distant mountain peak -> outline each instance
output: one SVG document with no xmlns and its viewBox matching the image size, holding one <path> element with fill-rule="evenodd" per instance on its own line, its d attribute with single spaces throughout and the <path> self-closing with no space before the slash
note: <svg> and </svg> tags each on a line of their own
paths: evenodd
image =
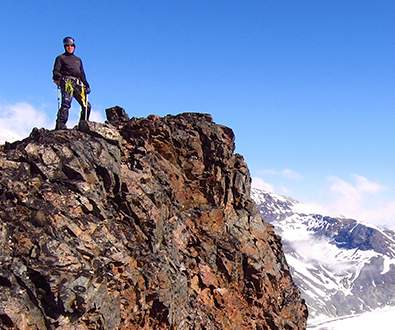
<svg viewBox="0 0 395 330">
<path fill-rule="evenodd" d="M 4 144 L 6 142 L 10 142 L 10 143 L 21 139 L 21 137 L 17 134 L 8 130 L 3 128 L 3 129 L 0 130 L 0 144 Z"/>
<path fill-rule="evenodd" d="M 366 224 L 354 219 L 338 218 L 308 212 L 309 208 L 303 208 L 303 204 L 291 198 L 256 189 L 252 189 L 251 195 L 257 204 L 258 209 L 264 220 L 274 225 L 276 231 L 282 238 L 285 252 L 294 280 L 301 290 L 309 309 L 311 323 L 321 319 L 345 316 L 362 313 L 386 306 L 395 306 L 395 289 L 393 285 L 395 281 L 395 233 L 388 229 L 370 224 Z"/>
</svg>

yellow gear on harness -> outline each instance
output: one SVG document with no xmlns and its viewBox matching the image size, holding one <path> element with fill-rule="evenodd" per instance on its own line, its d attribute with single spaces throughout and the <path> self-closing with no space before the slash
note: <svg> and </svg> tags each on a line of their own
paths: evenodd
<svg viewBox="0 0 395 330">
<path fill-rule="evenodd" d="M 66 93 L 71 94 L 73 93 L 74 89 L 70 81 L 66 81 L 65 84 L 65 89 Z"/>
<path fill-rule="evenodd" d="M 85 88 L 83 85 L 81 88 L 81 100 L 83 104 L 83 106 L 86 108 L 87 107 L 86 100 Z"/>
</svg>

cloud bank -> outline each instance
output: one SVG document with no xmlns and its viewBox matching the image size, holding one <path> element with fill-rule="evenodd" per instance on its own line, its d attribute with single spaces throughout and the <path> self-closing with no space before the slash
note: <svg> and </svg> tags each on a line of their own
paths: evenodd
<svg viewBox="0 0 395 330">
<path fill-rule="evenodd" d="M 21 102 L 13 105 L 0 105 L 0 143 L 11 142 L 22 139 L 28 136 L 33 127 L 49 127 L 51 124 L 49 119 L 44 112 L 37 110 L 31 105 L 25 102 Z"/>
<path fill-rule="evenodd" d="M 395 227 L 395 200 L 389 202 L 384 200 L 385 193 L 388 189 L 388 187 L 372 181 L 360 175 L 352 174 L 348 182 L 337 177 L 331 176 L 327 179 L 330 184 L 330 189 L 326 194 L 326 201 L 324 209 L 329 213 L 340 215 L 375 224 L 387 226 L 393 228 Z"/>
<path fill-rule="evenodd" d="M 385 186 L 379 183 L 370 181 L 368 178 L 355 174 L 351 174 L 348 180 L 344 180 L 335 176 L 329 176 L 326 181 L 322 182 L 320 193 L 311 192 L 311 196 L 317 196 L 309 201 L 301 200 L 308 207 L 323 215 L 351 218 L 368 223 L 384 226 L 395 229 L 395 198 L 391 201 L 385 201 L 386 195 L 389 189 Z M 253 187 L 271 192 L 282 194 L 286 194 L 287 188 L 282 186 L 276 188 L 282 192 L 277 192 L 274 185 L 265 181 L 258 177 L 252 177 L 252 184 Z M 294 195 L 286 195 L 297 199 L 298 197 Z M 294 187 L 293 191 L 297 191 Z"/>
</svg>

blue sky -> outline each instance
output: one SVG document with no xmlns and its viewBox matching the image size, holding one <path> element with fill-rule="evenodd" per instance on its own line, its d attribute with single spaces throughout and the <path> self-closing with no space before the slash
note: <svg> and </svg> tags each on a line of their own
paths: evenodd
<svg viewBox="0 0 395 330">
<path fill-rule="evenodd" d="M 211 113 L 215 122 L 231 127 L 236 135 L 236 151 L 244 156 L 256 186 L 301 200 L 329 214 L 340 214 L 379 224 L 395 227 L 394 125 L 395 121 L 395 1 L 340 0 L 260 1 L 209 0 L 67 1 L 7 1 L 0 12 L 0 28 L 2 41 L 0 91 L 0 131 L 11 131 L 21 138 L 26 137 L 34 126 L 53 129 L 57 110 L 56 87 L 51 79 L 54 58 L 63 52 L 62 38 L 69 35 L 76 39 L 76 54 L 82 58 L 91 89 L 90 100 L 93 110 L 92 120 L 104 121 L 106 108 L 117 105 L 122 106 L 131 117 L 145 117 L 151 114 L 163 115 L 187 112 Z M 79 111 L 74 100 L 68 125 L 72 127 L 77 121 Z"/>
</svg>

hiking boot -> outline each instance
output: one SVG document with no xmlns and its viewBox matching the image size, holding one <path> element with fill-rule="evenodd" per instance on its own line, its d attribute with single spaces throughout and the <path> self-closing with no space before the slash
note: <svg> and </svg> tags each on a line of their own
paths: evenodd
<svg viewBox="0 0 395 330">
<path fill-rule="evenodd" d="M 55 128 L 55 130 L 63 130 L 67 129 L 67 126 L 64 124 L 58 124 L 60 125 L 57 124 Z"/>
</svg>

